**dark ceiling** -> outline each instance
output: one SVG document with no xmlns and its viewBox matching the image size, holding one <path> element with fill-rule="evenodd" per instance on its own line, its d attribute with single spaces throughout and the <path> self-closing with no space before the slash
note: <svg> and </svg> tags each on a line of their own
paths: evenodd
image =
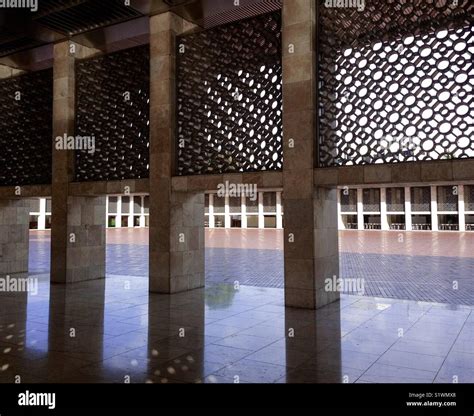
<svg viewBox="0 0 474 416">
<path fill-rule="evenodd" d="M 38 0 L 38 10 L 34 12 L 29 9 L 0 9 L 0 64 L 26 69 L 38 69 L 50 65 L 52 57 L 52 44 L 65 39 L 71 39 L 81 44 L 101 49 L 108 52 L 142 44 L 148 42 L 148 16 L 165 12 L 170 10 L 200 26 L 205 28 L 275 10 L 281 8 L 282 0 L 240 0 L 240 6 L 235 6 L 233 0 L 130 0 L 127 6 L 125 0 Z"/>
</svg>

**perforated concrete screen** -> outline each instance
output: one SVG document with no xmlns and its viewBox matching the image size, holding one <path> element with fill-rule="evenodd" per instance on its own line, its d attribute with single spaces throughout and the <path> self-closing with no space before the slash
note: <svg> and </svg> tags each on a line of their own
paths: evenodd
<svg viewBox="0 0 474 416">
<path fill-rule="evenodd" d="M 282 102 L 281 33 L 281 17 L 279 11 L 243 21 L 180 37 L 177 42 L 177 136 L 178 174 L 183 175 L 280 170 L 282 165 Z"/>
<path fill-rule="evenodd" d="M 146 45 L 82 61 L 76 64 L 76 136 L 95 138 L 95 151 L 85 150 L 75 150 L 75 180 L 81 181 L 136 179 L 149 177 L 149 47 Z"/>
<path fill-rule="evenodd" d="M 364 2 L 363 11 L 353 7 L 329 7 L 322 1 L 319 13 L 319 76 L 320 80 L 319 99 L 320 114 L 319 133 L 319 166 L 355 165 L 474 157 L 473 126 L 473 94 L 474 76 L 472 56 L 474 45 L 474 28 L 472 24 L 472 7 L 467 0 L 454 2 L 370 0 Z"/>
<path fill-rule="evenodd" d="M 52 94 L 53 82 L 52 69 L 30 73 L 12 78 L 0 80 L 0 186 L 15 186 L 51 183 L 52 143 L 52 108 L 53 98 Z"/>
</svg>

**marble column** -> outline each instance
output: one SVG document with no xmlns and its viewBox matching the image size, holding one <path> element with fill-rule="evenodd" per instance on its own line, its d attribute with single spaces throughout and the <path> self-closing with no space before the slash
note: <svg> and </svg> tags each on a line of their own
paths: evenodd
<svg viewBox="0 0 474 416">
<path fill-rule="evenodd" d="M 79 45 L 70 41 L 64 41 L 54 45 L 53 84 L 53 139 L 52 209 L 51 250 L 51 282 L 56 283 L 68 283 L 105 277 L 105 198 L 77 198 L 69 195 L 69 184 L 74 178 L 74 150 L 58 150 L 55 146 L 55 138 L 63 135 L 74 136 L 75 108 L 75 60 L 85 58 L 101 52 Z"/>
<path fill-rule="evenodd" d="M 317 54 L 316 31 L 316 2 L 305 0 L 296 0 L 283 3 L 282 27 L 283 39 L 283 99 L 284 165 L 283 173 L 284 183 L 283 193 L 285 216 L 284 243 L 285 269 L 285 302 L 287 306 L 316 309 L 338 298 L 338 292 L 323 294 L 325 279 L 338 274 L 337 222 L 337 202 L 335 189 L 315 189 L 313 171 L 315 165 L 317 113 Z"/>
<path fill-rule="evenodd" d="M 150 190 L 149 291 L 160 293 L 174 293 L 193 289 L 204 286 L 204 193 L 176 192 L 172 190 L 172 177 L 175 172 L 175 150 L 176 142 L 175 119 L 175 86 L 176 48 L 177 36 L 193 28 L 193 25 L 171 12 L 150 17 L 150 151 Z"/>
</svg>

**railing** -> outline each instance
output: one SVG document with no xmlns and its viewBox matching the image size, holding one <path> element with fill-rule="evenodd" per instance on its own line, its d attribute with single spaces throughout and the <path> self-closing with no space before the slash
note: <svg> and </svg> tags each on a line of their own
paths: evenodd
<svg viewBox="0 0 474 416">
<path fill-rule="evenodd" d="M 380 230 L 381 228 L 381 223 L 364 223 L 364 229 L 368 229 L 370 230 L 374 229 Z"/>
<path fill-rule="evenodd" d="M 403 223 L 394 223 L 390 224 L 390 229 L 393 230 L 404 230 L 406 229 L 406 225 Z"/>
<path fill-rule="evenodd" d="M 459 225 L 457 224 L 439 224 L 439 230 L 442 231 L 459 231 Z"/>
<path fill-rule="evenodd" d="M 416 231 L 418 231 L 427 230 L 427 231 L 431 230 L 431 224 L 412 224 L 412 229 Z"/>
</svg>

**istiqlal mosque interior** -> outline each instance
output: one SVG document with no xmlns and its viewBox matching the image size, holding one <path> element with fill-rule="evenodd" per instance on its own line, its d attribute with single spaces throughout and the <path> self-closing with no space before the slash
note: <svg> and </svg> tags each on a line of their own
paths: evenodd
<svg viewBox="0 0 474 416">
<path fill-rule="evenodd" d="M 83 397 L 98 396 L 127 408 L 178 393 L 196 403 L 207 394 L 215 401 L 252 391 L 256 397 L 274 397 L 282 408 L 294 385 L 311 405 L 344 406 L 391 406 L 398 409 L 467 408 L 474 376 L 474 59 L 473 2 L 463 0 L 0 0 L 0 394 L 0 409 L 40 411 L 93 405 L 68 401 L 75 392 Z M 330 392 L 346 398 L 347 404 L 330 402 Z"/>
</svg>

